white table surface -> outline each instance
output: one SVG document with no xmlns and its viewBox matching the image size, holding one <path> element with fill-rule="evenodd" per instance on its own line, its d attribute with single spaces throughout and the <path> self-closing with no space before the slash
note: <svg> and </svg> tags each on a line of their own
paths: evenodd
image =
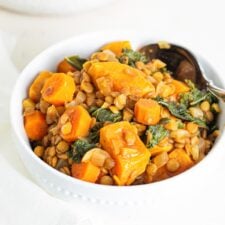
<svg viewBox="0 0 225 225">
<path fill-rule="evenodd" d="M 0 9 L 0 31 L 4 31 L 7 37 L 5 43 L 10 51 L 11 60 L 19 71 L 36 55 L 41 51 L 50 45 L 63 39 L 82 33 L 92 31 L 108 29 L 129 29 L 148 30 L 150 34 L 154 36 L 173 35 L 178 40 L 185 43 L 195 51 L 201 52 L 201 55 L 205 56 L 223 77 L 224 76 L 225 66 L 225 47 L 224 43 L 225 37 L 224 20 L 225 22 L 224 4 L 222 0 L 198 0 L 200 1 L 192 0 L 187 1 L 175 0 L 120 0 L 101 8 L 79 14 L 58 17 L 54 16 L 49 17 L 45 16 L 31 16 L 19 14 Z M 193 199 L 187 203 L 180 201 L 178 205 L 168 204 L 168 212 L 164 211 L 157 207 L 154 212 L 149 212 L 149 219 L 138 219 L 131 215 L 127 221 L 118 221 L 117 224 L 172 224 L 176 225 L 181 224 L 191 224 L 220 225 L 225 224 L 225 157 L 224 164 L 219 165 L 214 177 L 209 180 L 206 179 L 205 187 L 199 195 L 193 192 Z M 16 211 L 11 213 L 15 220 L 7 220 L 10 206 L 7 198 L 3 198 L 5 202 L 0 205 L 6 205 L 3 211 L 0 207 L 0 221 L 7 221 L 9 222 L 1 225 L 30 225 L 31 221 L 35 221 L 37 216 L 33 211 L 30 212 L 29 219 L 24 219 L 24 223 L 15 222 L 18 215 Z M 17 161 L 17 168 L 19 173 L 27 174 L 17 156 L 10 163 Z M 11 146 L 1 145 L 0 155 L 7 157 L 7 150 Z M 8 129 L 8 122 L 6 122 L 6 127 L 1 126 L 0 135 L 6 132 L 10 133 Z M 1 194 L 1 186 L 4 186 L 4 177 L 0 177 L 0 196 Z M 72 224 L 61 220 L 60 225 Z M 20 203 L 11 201 L 11 205 Z M 9 84 L 5 84 L 6 87 L 11 88 Z M 200 202 L 195 200 L 199 197 Z M 3 79 L 6 83 L 8 79 Z M 0 85 L 0 90 L 4 87 Z"/>
</svg>

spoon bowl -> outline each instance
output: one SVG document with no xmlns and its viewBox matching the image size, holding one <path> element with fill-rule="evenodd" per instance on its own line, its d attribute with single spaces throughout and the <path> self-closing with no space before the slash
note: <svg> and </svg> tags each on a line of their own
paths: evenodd
<svg viewBox="0 0 225 225">
<path fill-rule="evenodd" d="M 214 85 L 212 81 L 208 79 L 206 75 L 202 71 L 198 62 L 194 54 L 184 47 L 173 44 L 167 44 L 161 47 L 160 44 L 154 43 L 142 47 L 139 51 L 145 55 L 148 60 L 157 59 L 161 60 L 167 64 L 167 68 L 171 71 L 174 78 L 181 81 L 190 80 L 197 85 L 198 89 L 205 89 L 209 90 L 212 94 L 221 99 L 225 102 L 225 90 Z"/>
</svg>

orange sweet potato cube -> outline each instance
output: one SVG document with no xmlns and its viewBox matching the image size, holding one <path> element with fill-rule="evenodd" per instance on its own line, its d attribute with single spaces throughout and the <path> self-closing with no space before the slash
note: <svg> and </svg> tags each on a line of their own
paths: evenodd
<svg viewBox="0 0 225 225">
<path fill-rule="evenodd" d="M 137 134 L 136 128 L 127 121 L 123 121 L 108 125 L 100 129 L 100 143 L 103 148 L 111 155 L 115 162 L 115 166 L 112 171 L 115 180 L 118 185 L 128 185 L 132 183 L 136 178 L 138 176 L 144 172 L 150 157 L 150 153 L 141 140 Z"/>
<path fill-rule="evenodd" d="M 86 109 L 79 105 L 77 106 L 71 107 L 67 109 L 59 119 L 60 135 L 63 139 L 69 142 L 71 142 L 79 138 L 80 138 L 84 137 L 88 135 L 91 123 L 91 117 L 87 111 Z"/>
<path fill-rule="evenodd" d="M 134 110 L 135 119 L 140 123 L 147 125 L 153 125 L 157 124 L 160 120 L 161 117 L 160 116 L 161 108 L 159 104 L 155 101 L 151 99 L 141 99 L 136 102 Z"/>
</svg>

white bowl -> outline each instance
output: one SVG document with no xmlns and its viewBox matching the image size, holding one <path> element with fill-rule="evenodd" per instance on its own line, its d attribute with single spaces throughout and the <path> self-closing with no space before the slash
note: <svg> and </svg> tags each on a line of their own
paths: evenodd
<svg viewBox="0 0 225 225">
<path fill-rule="evenodd" d="M 91 9 L 101 7 L 99 6 L 105 5 L 113 1 L 114 0 L 81 0 L 83 1 L 77 0 L 47 0 L 49 1 L 43 0 L 0 0 L 0 6 L 7 8 L 11 10 L 23 13 L 32 14 L 46 14 L 53 15 L 58 14 L 56 15 L 64 14 L 71 15 L 78 12 L 82 11 L 86 11 Z"/>
<path fill-rule="evenodd" d="M 78 54 L 82 57 L 86 57 L 105 43 L 115 40 L 130 40 L 134 48 L 136 48 L 148 43 L 155 42 L 163 38 L 154 38 L 143 32 L 109 31 L 105 32 L 90 33 L 74 37 L 68 40 L 63 41 L 51 47 L 44 51 L 28 64 L 19 77 L 13 92 L 11 100 L 11 121 L 18 147 L 19 154 L 24 164 L 37 183 L 48 192 L 55 196 L 69 201 L 86 200 L 92 202 L 111 204 L 134 204 L 146 202 L 154 202 L 157 196 L 161 196 L 165 191 L 171 190 L 176 186 L 175 188 L 187 186 L 191 183 L 192 184 L 201 177 L 208 176 L 213 170 L 220 160 L 220 154 L 223 149 L 223 143 L 224 131 L 214 145 L 213 148 L 205 159 L 187 171 L 179 175 L 169 179 L 151 184 L 124 187 L 112 186 L 107 186 L 89 183 L 67 176 L 61 173 L 49 166 L 35 155 L 30 147 L 29 142 L 24 130 L 22 112 L 22 101 L 27 95 L 27 89 L 34 77 L 42 70 L 55 70 L 57 63 L 64 57 L 68 55 Z M 222 84 L 217 74 L 204 59 L 199 58 L 201 64 L 206 72 L 212 79 L 217 81 Z M 225 120 L 225 109 L 224 104 L 221 104 L 223 111 L 219 119 L 219 126 L 222 131 Z M 162 39 L 177 43 L 175 39 L 169 40 L 166 36 Z"/>
</svg>

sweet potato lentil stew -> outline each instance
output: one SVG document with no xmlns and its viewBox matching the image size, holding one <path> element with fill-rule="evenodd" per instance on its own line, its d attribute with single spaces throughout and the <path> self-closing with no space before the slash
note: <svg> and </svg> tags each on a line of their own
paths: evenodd
<svg viewBox="0 0 225 225">
<path fill-rule="evenodd" d="M 142 53 L 133 50 L 129 41 L 120 41 L 107 44 L 86 59 L 75 56 L 65 57 L 57 66 L 56 71 L 41 71 L 32 82 L 28 90 L 28 97 L 23 102 L 24 127 L 31 144 L 34 153 L 52 167 L 72 177 L 89 182 L 108 185 L 125 185 L 144 184 L 162 180 L 181 173 L 193 166 L 205 157 L 210 150 L 219 132 L 216 126 L 216 118 L 220 111 L 217 99 L 208 90 L 200 90 L 190 80 L 180 81 L 173 79 L 173 74 L 167 69 L 167 65 L 157 58 L 149 61 Z"/>
</svg>

